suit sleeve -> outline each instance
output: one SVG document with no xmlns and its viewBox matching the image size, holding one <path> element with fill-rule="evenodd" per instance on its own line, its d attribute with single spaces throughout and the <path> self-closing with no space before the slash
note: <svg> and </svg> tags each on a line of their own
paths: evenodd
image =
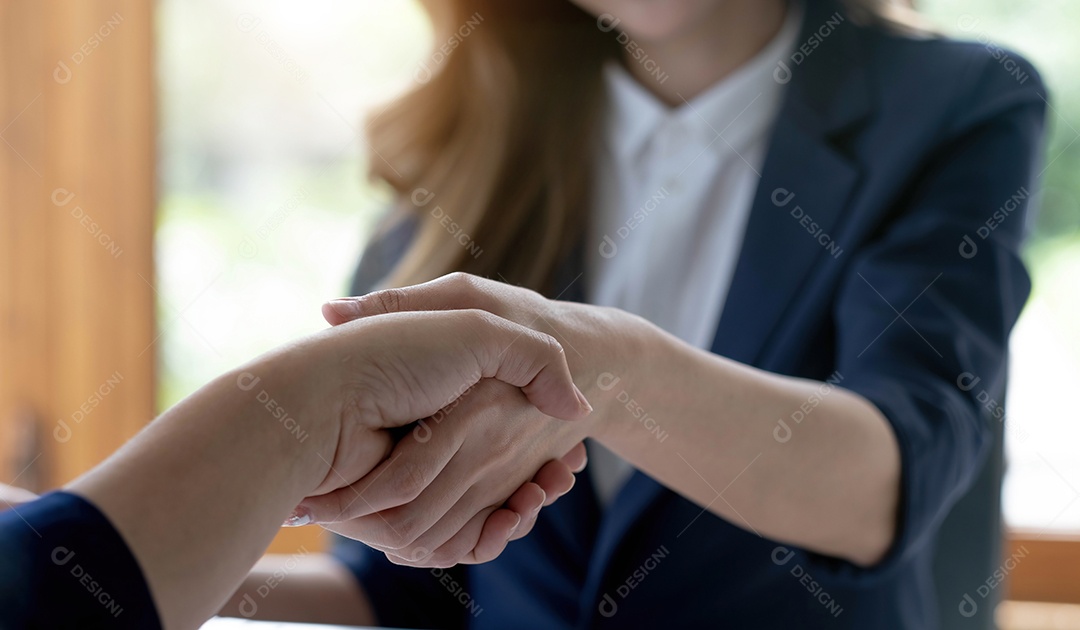
<svg viewBox="0 0 1080 630">
<path fill-rule="evenodd" d="M 834 561 L 832 568 L 863 580 L 886 574 L 913 551 L 932 543 L 939 525 L 980 471 L 992 438 L 991 422 L 1003 422 L 1002 402 L 1009 335 L 1030 292 L 1030 283 L 1019 254 L 1041 143 L 1045 106 L 1042 87 L 1032 67 L 1033 82 L 1022 86 L 995 64 L 989 63 L 957 120 L 902 198 L 892 220 L 856 253 L 840 287 L 834 312 L 838 340 L 836 369 L 845 376 L 844 386 L 874 403 L 891 425 L 899 445 L 902 472 L 898 527 L 892 548 L 881 564 L 867 571 Z"/>
<path fill-rule="evenodd" d="M 78 496 L 57 491 L 26 505 L 0 512 L 0 625 L 4 629 L 34 628 L 77 629 L 87 628 L 152 629 L 161 627 L 153 600 L 139 565 L 119 533 L 95 506 Z"/>
<path fill-rule="evenodd" d="M 332 554 L 350 570 L 367 596 L 379 625 L 388 627 L 453 629 L 466 628 L 467 602 L 468 595 L 466 566 L 461 565 L 448 569 L 422 569 L 391 564 L 382 553 L 356 541 L 335 536 Z"/>
</svg>

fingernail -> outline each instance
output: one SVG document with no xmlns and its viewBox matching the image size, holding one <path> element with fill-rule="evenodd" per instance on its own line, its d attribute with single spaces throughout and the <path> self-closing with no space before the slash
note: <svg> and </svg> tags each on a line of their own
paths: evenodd
<svg viewBox="0 0 1080 630">
<path fill-rule="evenodd" d="M 513 527 L 510 530 L 508 534 L 508 538 L 514 534 L 519 526 L 522 520 L 521 515 L 517 514 L 517 521 Z"/>
<path fill-rule="evenodd" d="M 574 385 L 574 390 L 580 407 L 587 413 L 590 413 L 594 410 L 584 395 L 576 385 Z"/>
<path fill-rule="evenodd" d="M 327 302 L 328 306 L 342 318 L 354 318 L 360 316 L 362 312 L 361 306 L 358 300 L 354 299 L 335 299 Z"/>
<path fill-rule="evenodd" d="M 311 524 L 313 519 L 310 513 L 307 509 L 298 506 L 287 519 L 283 522 L 282 527 L 299 527 Z"/>
</svg>

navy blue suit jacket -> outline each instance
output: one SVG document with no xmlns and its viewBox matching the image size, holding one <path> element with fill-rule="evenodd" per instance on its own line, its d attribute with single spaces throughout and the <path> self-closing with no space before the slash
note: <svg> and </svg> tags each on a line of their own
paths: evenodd
<svg viewBox="0 0 1080 630">
<path fill-rule="evenodd" d="M 809 0 L 801 39 L 807 51 L 776 72 L 787 85 L 736 269 L 711 351 L 778 374 L 833 381 L 873 401 L 894 427 L 902 457 L 902 493 L 897 540 L 883 563 L 868 569 L 770 541 L 713 515 L 641 473 L 635 473 L 604 514 L 598 508 L 586 474 L 571 493 L 543 512 L 531 536 L 511 544 L 499 559 L 486 565 L 431 571 L 398 567 L 357 543 L 341 543 L 335 552 L 352 568 L 371 597 L 382 623 L 398 626 L 464 628 L 634 628 L 638 627 L 823 628 L 932 628 L 938 626 L 931 571 L 936 535 L 942 521 L 981 467 L 998 413 L 984 401 L 1002 400 L 1008 334 L 1029 293 L 1029 281 L 1018 255 L 1044 123 L 1044 89 L 1034 69 L 1011 52 L 938 38 L 914 39 L 832 18 L 839 6 L 831 0 Z M 400 255 L 415 228 L 405 222 L 385 232 L 365 253 L 354 290 L 368 291 Z M 580 255 L 564 268 L 564 298 L 579 299 L 588 277 L 571 284 L 583 269 Z M 775 426 L 776 439 L 797 440 L 814 424 L 784 417 Z"/>
</svg>

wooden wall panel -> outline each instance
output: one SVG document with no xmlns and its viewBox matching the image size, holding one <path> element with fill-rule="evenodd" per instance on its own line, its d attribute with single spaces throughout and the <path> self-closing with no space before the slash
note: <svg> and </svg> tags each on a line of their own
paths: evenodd
<svg viewBox="0 0 1080 630">
<path fill-rule="evenodd" d="M 156 361 L 155 297 L 152 249 L 155 205 L 156 137 L 153 3 L 145 0 L 1 0 L 0 5 L 0 223 L 0 481 L 43 491 L 64 484 L 106 457 L 153 417 Z M 317 527 L 283 531 L 271 548 L 275 552 L 318 551 L 324 543 Z"/>
<path fill-rule="evenodd" d="M 0 222 L 0 480 L 41 490 L 58 486 L 100 461 L 153 417 L 155 384 L 154 307 L 152 250 L 155 197 L 155 129 L 152 36 L 152 3 L 141 0 L 4 0 L 0 5 L 0 129 Z"/>
<path fill-rule="evenodd" d="M 1008 584 L 1007 597 L 1012 600 L 1080 604 L 1080 536 L 1032 531 L 1012 531 L 1009 536 L 1002 569 L 1007 575 Z"/>
</svg>

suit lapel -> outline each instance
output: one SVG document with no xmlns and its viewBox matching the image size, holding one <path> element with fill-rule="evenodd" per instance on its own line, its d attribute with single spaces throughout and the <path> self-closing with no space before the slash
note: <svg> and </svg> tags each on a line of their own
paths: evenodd
<svg viewBox="0 0 1080 630">
<path fill-rule="evenodd" d="M 834 261 L 833 252 L 842 255 L 842 247 L 833 240 L 838 219 L 846 207 L 858 178 L 858 169 L 817 138 L 808 134 L 788 117 L 777 121 L 775 138 L 756 194 L 738 262 L 711 349 L 715 353 L 746 364 L 755 364 L 786 309 L 816 265 L 826 261 Z"/>
</svg>

